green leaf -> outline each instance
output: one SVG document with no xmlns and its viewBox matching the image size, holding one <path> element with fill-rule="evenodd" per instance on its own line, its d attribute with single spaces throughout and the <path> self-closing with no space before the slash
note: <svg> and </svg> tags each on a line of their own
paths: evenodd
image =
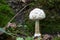
<svg viewBox="0 0 60 40">
<path fill-rule="evenodd" d="M 17 37 L 16 40 L 25 40 L 23 38 Z"/>
<path fill-rule="evenodd" d="M 11 36 L 12 33 L 10 33 L 6 32 L 3 28 L 0 28 L 0 34 L 3 34 L 4 33 Z"/>
<path fill-rule="evenodd" d="M 7 32 L 2 28 L 0 28 L 0 32 L 5 33 Z"/>
<path fill-rule="evenodd" d="M 32 37 L 28 37 L 24 40 L 33 40 L 33 38 Z"/>
</svg>

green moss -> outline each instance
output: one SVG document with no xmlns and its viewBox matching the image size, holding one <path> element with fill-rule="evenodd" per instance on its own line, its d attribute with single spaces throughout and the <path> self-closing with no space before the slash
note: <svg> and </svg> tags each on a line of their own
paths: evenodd
<svg viewBox="0 0 60 40">
<path fill-rule="evenodd" d="M 10 19 L 14 16 L 14 12 L 12 10 L 6 2 L 6 0 L 0 0 L 0 26 L 3 27 L 5 26 Z"/>
</svg>

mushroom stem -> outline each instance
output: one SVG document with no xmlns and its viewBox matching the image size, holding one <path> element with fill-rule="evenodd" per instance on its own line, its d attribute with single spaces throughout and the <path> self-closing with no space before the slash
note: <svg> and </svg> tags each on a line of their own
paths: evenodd
<svg viewBox="0 0 60 40">
<path fill-rule="evenodd" d="M 41 32 L 38 30 L 40 30 L 39 27 L 39 20 L 36 20 L 35 25 L 35 33 L 38 34 Z"/>
<path fill-rule="evenodd" d="M 39 26 L 39 20 L 36 20 L 35 25 L 35 35 L 34 33 L 35 40 L 39 40 L 41 37 L 41 35 L 39 29 L 40 31 Z"/>
</svg>

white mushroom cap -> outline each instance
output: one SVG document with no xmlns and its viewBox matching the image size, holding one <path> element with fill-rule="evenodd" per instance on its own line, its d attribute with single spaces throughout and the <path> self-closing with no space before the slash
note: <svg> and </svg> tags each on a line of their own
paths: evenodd
<svg viewBox="0 0 60 40">
<path fill-rule="evenodd" d="M 34 20 L 40 20 L 45 18 L 45 14 L 43 10 L 38 8 L 36 8 L 32 10 L 29 15 L 29 19 Z"/>
</svg>

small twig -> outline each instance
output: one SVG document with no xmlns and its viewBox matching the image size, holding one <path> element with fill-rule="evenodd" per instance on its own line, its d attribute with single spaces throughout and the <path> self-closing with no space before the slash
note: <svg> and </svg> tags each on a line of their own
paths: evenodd
<svg viewBox="0 0 60 40">
<path fill-rule="evenodd" d="M 27 6 L 23 6 L 25 7 L 23 8 L 12 18 L 9 22 L 10 22 L 20 13 L 29 5 L 25 5 Z"/>
<path fill-rule="evenodd" d="M 20 13 L 28 6 L 31 4 L 29 4 L 25 6 L 13 17 L 12 18 L 7 24 L 4 28 L 5 30 L 7 26 L 8 28 L 8 23 L 9 23 Z"/>
</svg>

